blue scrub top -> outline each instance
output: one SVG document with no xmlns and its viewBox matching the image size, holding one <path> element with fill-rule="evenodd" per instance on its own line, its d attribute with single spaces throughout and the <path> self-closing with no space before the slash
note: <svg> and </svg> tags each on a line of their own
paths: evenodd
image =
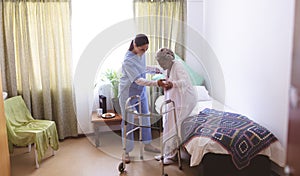
<svg viewBox="0 0 300 176">
<path fill-rule="evenodd" d="M 122 65 L 122 76 L 120 80 L 119 89 L 119 95 L 120 99 L 125 100 L 129 97 L 135 95 L 141 95 L 143 91 L 145 88 L 145 86 L 141 86 L 136 84 L 134 81 L 139 78 L 146 78 L 146 66 L 145 53 L 141 56 L 139 56 L 130 51 L 127 51 Z"/>
</svg>

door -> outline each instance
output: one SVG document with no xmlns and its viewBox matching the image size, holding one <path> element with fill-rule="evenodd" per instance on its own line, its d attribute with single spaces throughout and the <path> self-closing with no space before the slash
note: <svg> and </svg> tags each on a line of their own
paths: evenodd
<svg viewBox="0 0 300 176">
<path fill-rule="evenodd" d="M 287 166 L 285 170 L 287 174 L 294 176 L 300 176 L 300 163 L 299 165 L 300 152 L 300 102 L 299 104 L 300 98 L 299 96 L 300 92 L 300 2 L 296 0 L 295 17 L 295 23 L 294 42 L 294 46 L 292 64 L 291 82 L 290 97 L 289 123 L 288 137 L 287 156 Z"/>
<path fill-rule="evenodd" d="M 10 161 L 8 147 L 7 135 L 6 126 L 6 122 L 4 114 L 4 108 L 3 97 L 1 94 L 0 99 L 0 149 L 1 153 L 0 158 L 0 175 L 3 176 L 10 176 Z M 2 85 L 1 74 L 1 70 L 0 73 L 0 91 L 2 95 Z"/>
</svg>

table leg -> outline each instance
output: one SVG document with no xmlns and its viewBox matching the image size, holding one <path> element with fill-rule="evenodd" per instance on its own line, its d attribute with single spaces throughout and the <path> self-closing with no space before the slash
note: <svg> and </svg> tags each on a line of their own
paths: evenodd
<svg viewBox="0 0 300 176">
<path fill-rule="evenodd" d="M 95 142 L 96 147 L 99 147 L 100 143 L 100 139 L 99 141 L 100 136 L 99 125 L 94 124 L 94 128 Z"/>
</svg>

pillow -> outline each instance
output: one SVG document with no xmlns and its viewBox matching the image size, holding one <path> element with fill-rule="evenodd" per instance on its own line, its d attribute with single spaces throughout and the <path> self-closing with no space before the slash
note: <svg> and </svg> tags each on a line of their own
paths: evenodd
<svg viewBox="0 0 300 176">
<path fill-rule="evenodd" d="M 208 101 L 213 99 L 210 97 L 208 92 L 206 88 L 204 87 L 206 86 L 193 86 L 196 92 L 197 103 L 199 101 Z M 160 108 L 165 99 L 164 96 L 165 95 L 162 95 L 158 97 L 155 102 L 155 109 L 158 114 L 160 112 Z"/>
<path fill-rule="evenodd" d="M 164 101 L 164 95 L 162 95 L 158 97 L 155 102 L 155 109 L 157 113 L 160 113 L 160 109 L 162 104 Z"/>
<path fill-rule="evenodd" d="M 211 97 L 210 97 L 208 92 L 206 88 L 204 87 L 206 86 L 193 86 L 196 92 L 197 96 L 197 101 L 206 101 L 211 100 Z"/>
<path fill-rule="evenodd" d="M 196 86 L 200 86 L 204 84 L 204 77 L 199 74 L 193 70 L 190 66 L 177 55 L 175 53 L 175 60 L 181 62 L 183 65 L 185 70 L 186 70 L 190 77 L 192 84 L 192 85 Z"/>
</svg>

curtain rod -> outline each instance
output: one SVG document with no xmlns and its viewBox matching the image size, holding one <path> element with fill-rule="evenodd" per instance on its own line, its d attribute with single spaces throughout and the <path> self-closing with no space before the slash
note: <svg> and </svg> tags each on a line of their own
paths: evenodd
<svg viewBox="0 0 300 176">
<path fill-rule="evenodd" d="M 0 0 L 3 2 L 17 2 L 15 3 L 22 2 L 71 2 L 71 0 Z"/>
<path fill-rule="evenodd" d="M 134 2 L 180 2 L 185 0 L 134 0 Z"/>
</svg>

